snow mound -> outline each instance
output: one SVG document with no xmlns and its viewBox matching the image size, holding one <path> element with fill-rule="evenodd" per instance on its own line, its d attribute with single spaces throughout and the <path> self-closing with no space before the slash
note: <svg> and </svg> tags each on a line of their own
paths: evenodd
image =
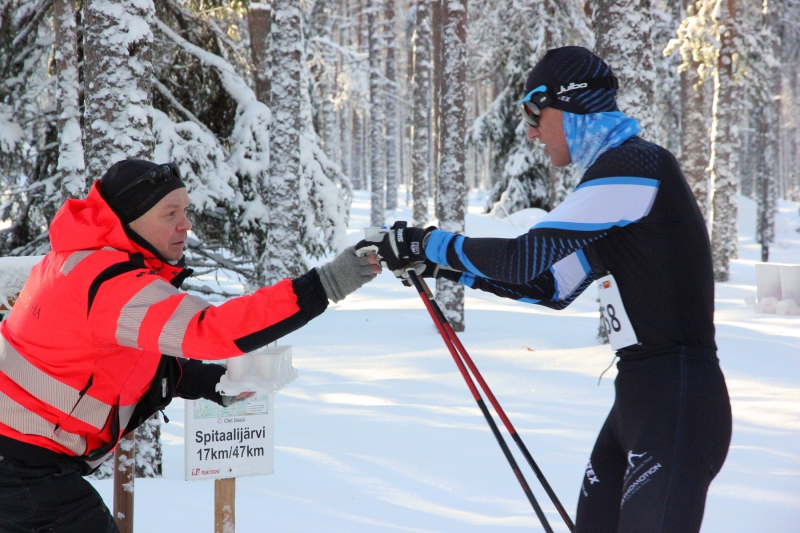
<svg viewBox="0 0 800 533">
<path fill-rule="evenodd" d="M 43 256 L 24 256 L 20 257 L 0 257 L 0 307 L 10 308 L 13 301 L 21 291 L 28 277 L 33 266 L 39 263 Z"/>
</svg>

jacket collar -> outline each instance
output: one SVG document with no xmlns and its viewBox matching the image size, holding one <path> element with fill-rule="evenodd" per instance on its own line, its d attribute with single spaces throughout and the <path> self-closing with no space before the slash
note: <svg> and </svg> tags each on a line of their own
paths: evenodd
<svg viewBox="0 0 800 533">
<path fill-rule="evenodd" d="M 101 196 L 99 190 L 99 182 L 95 182 L 86 198 L 82 200 L 67 200 L 54 217 L 49 229 L 51 247 L 54 252 L 69 252 L 83 250 L 97 250 L 108 247 L 142 257 L 147 268 L 154 270 L 166 280 L 177 287 L 194 271 L 185 267 L 184 257 L 174 265 L 167 262 L 153 246 L 128 226 L 123 224 Z"/>
</svg>

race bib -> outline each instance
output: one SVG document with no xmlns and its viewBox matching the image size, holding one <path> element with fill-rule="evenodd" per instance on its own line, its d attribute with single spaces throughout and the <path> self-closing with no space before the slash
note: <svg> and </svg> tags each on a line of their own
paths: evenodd
<svg viewBox="0 0 800 533">
<path fill-rule="evenodd" d="M 601 316 L 606 328 L 611 346 L 615 351 L 638 343 L 638 339 L 623 304 L 618 287 L 614 276 L 610 274 L 597 280 L 601 310 Z"/>
</svg>

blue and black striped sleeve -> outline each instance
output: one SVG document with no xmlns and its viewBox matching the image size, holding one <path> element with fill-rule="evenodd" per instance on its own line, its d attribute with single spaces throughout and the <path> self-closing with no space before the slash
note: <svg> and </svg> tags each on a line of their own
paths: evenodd
<svg viewBox="0 0 800 533">
<path fill-rule="evenodd" d="M 584 254 L 579 250 L 555 264 L 548 270 L 532 280 L 522 284 L 513 284 L 480 277 L 467 272 L 446 271 L 445 277 L 454 281 L 459 282 L 471 288 L 489 292 L 501 297 L 513 299 L 522 302 L 536 304 L 558 310 L 563 309 L 571 303 L 595 280 Z"/>
<path fill-rule="evenodd" d="M 573 255 L 572 267 L 581 262 L 586 263 L 584 255 L 576 253 L 591 243 L 606 236 L 613 229 L 637 222 L 650 212 L 658 190 L 659 180 L 637 177 L 605 177 L 583 182 L 558 206 L 525 234 L 515 239 L 471 238 L 437 230 L 432 232 L 424 250 L 428 259 L 482 279 L 516 286 L 526 286 L 543 275 L 557 277 L 558 268 L 548 274 L 554 265 Z M 587 277 L 591 273 L 587 263 Z M 554 291 L 549 300 L 558 295 Z"/>
</svg>

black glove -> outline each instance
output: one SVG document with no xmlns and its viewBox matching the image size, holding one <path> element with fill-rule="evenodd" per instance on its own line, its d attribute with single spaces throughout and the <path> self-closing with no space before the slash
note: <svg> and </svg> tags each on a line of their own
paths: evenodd
<svg viewBox="0 0 800 533">
<path fill-rule="evenodd" d="M 188 360 L 182 359 L 182 374 L 175 391 L 176 395 L 185 399 L 197 399 L 201 398 L 210 400 L 220 405 L 225 406 L 225 399 L 216 390 L 216 386 L 220 379 L 226 372 L 226 367 L 218 364 L 205 364 L 201 361 L 197 360 Z"/>
<path fill-rule="evenodd" d="M 407 221 L 397 221 L 379 241 L 362 240 L 356 246 L 356 252 L 375 251 L 382 266 L 393 272 L 404 269 L 408 264 L 425 261 L 424 247 L 430 233 L 437 228 L 433 226 L 424 229 L 412 227 L 407 227 Z"/>
</svg>

